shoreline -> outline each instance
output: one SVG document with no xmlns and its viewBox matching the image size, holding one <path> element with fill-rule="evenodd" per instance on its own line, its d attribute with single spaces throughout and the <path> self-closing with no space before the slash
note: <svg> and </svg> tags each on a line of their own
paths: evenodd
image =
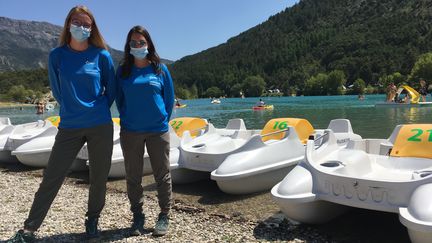
<svg viewBox="0 0 432 243">
<path fill-rule="evenodd" d="M 34 104 L 19 103 L 11 102 L 0 102 L 0 108 L 7 108 L 11 107 L 9 108 L 20 107 L 33 107 L 36 105 Z"/>
</svg>

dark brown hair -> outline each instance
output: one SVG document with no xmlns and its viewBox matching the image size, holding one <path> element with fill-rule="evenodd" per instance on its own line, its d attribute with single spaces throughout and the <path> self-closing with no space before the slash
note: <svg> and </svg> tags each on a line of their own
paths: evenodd
<svg viewBox="0 0 432 243">
<path fill-rule="evenodd" d="M 102 36 L 99 31 L 94 17 L 90 10 L 85 6 L 79 5 L 81 6 L 76 6 L 71 9 L 68 14 L 65 20 L 64 26 L 62 32 L 60 36 L 59 41 L 60 47 L 69 43 L 71 39 L 70 26 L 71 17 L 75 14 L 78 13 L 82 13 L 88 15 L 90 18 L 92 22 L 91 30 L 91 34 L 88 40 L 91 45 L 108 50 L 107 46 Z"/>
<path fill-rule="evenodd" d="M 152 66 L 157 74 L 161 74 L 160 58 L 157 53 L 149 33 L 144 27 L 138 25 L 133 27 L 129 32 L 127 36 L 126 42 L 124 48 L 124 56 L 120 64 L 121 68 L 121 77 L 126 79 L 130 75 L 134 61 L 134 56 L 129 53 L 131 49 L 129 45 L 130 40 L 133 33 L 137 33 L 143 35 L 147 42 L 148 53 L 146 57 L 150 62 Z"/>
</svg>

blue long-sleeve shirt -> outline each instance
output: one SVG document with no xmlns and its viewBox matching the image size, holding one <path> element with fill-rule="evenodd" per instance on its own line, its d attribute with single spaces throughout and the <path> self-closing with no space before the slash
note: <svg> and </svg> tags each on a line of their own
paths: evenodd
<svg viewBox="0 0 432 243">
<path fill-rule="evenodd" d="M 85 128 L 99 125 L 112 123 L 110 109 L 116 94 L 115 72 L 112 59 L 108 51 L 104 49 L 95 47 L 91 45 L 84 51 L 75 51 L 65 45 L 56 48 L 51 51 L 49 56 L 48 69 L 50 84 L 53 95 L 60 106 L 60 128 Z"/>
<path fill-rule="evenodd" d="M 174 104 L 174 93 L 173 82 L 169 71 L 165 65 L 161 64 L 162 74 L 156 74 L 154 68 L 150 65 L 143 68 L 132 67 L 131 73 L 127 79 L 121 78 L 121 66 L 117 71 L 117 90 L 116 103 L 120 116 L 121 128 L 127 131 L 140 132 L 164 132 L 168 131 L 168 123 L 171 116 Z"/>
</svg>

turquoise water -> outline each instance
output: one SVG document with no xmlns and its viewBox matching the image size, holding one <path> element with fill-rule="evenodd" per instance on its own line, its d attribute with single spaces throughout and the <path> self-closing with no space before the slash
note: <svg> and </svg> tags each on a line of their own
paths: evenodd
<svg viewBox="0 0 432 243">
<path fill-rule="evenodd" d="M 366 138 L 385 138 L 389 136 L 393 129 L 398 124 L 415 123 L 432 123 L 432 107 L 393 107 L 377 108 L 373 105 L 386 99 L 384 95 L 366 95 L 365 100 L 359 101 L 356 96 L 322 96 L 300 97 L 279 97 L 264 98 L 265 103 L 274 105 L 274 110 L 254 111 L 250 108 L 258 101 L 258 98 L 233 98 L 221 99 L 221 104 L 211 104 L 210 99 L 181 100 L 181 104 L 187 104 L 187 107 L 173 110 L 173 118 L 185 116 L 200 117 L 208 119 L 217 127 L 224 127 L 229 119 L 234 118 L 243 118 L 248 129 L 261 129 L 267 121 L 273 118 L 284 117 L 291 117 L 304 118 L 310 121 L 314 128 L 326 128 L 331 119 L 342 118 L 350 119 L 354 132 L 355 132 Z M 17 124 L 29 122 L 39 119 L 43 119 L 49 116 L 58 114 L 58 109 L 41 115 L 36 115 L 34 107 L 24 107 L 23 110 L 16 108 L 0 108 L 0 116 L 5 116 L 10 117 L 12 123 Z M 118 112 L 113 105 L 112 112 L 113 116 L 118 116 Z"/>
</svg>

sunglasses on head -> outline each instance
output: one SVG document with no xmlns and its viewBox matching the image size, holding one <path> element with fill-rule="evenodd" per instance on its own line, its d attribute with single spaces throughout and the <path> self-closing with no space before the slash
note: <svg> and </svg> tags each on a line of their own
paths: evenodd
<svg viewBox="0 0 432 243">
<path fill-rule="evenodd" d="M 147 42 L 143 40 L 138 41 L 132 40 L 129 43 L 130 47 L 136 48 L 137 47 L 141 47 L 147 45 Z"/>
</svg>

